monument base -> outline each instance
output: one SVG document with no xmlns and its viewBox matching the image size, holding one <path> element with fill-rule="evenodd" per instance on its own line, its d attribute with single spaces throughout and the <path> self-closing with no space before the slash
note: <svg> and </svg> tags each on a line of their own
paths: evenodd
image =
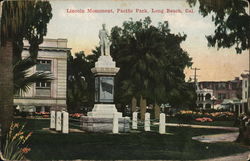
<svg viewBox="0 0 250 161">
<path fill-rule="evenodd" d="M 85 131 L 92 132 L 112 132 L 113 126 L 113 117 L 115 113 L 118 116 L 119 132 L 129 132 L 130 126 L 130 118 L 128 117 L 122 117 L 122 113 L 118 112 L 114 104 L 95 104 L 93 110 L 90 112 L 88 112 L 87 116 L 82 116 L 80 120 L 82 129 Z"/>
<path fill-rule="evenodd" d="M 95 104 L 93 109 L 92 111 L 87 113 L 87 116 L 97 117 L 106 118 L 113 118 L 114 113 L 116 113 L 118 116 L 118 118 L 122 118 L 122 113 L 118 112 L 117 111 L 117 110 L 114 104 Z"/>
<path fill-rule="evenodd" d="M 104 118 L 98 117 L 86 116 L 82 116 L 80 122 L 81 122 L 81 126 L 82 130 L 90 132 L 104 132 L 111 133 L 113 128 L 113 118 Z M 121 117 L 123 118 L 118 118 L 119 130 L 120 134 L 122 132 L 129 132 L 130 128 L 130 118 L 128 117 Z"/>
</svg>

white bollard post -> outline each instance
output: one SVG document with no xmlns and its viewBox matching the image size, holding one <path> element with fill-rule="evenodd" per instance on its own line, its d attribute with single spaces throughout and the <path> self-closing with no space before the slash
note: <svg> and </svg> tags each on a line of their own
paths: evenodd
<svg viewBox="0 0 250 161">
<path fill-rule="evenodd" d="M 113 127 L 112 132 L 115 134 L 119 133 L 119 129 L 118 116 L 116 112 L 113 114 Z"/>
<path fill-rule="evenodd" d="M 145 113 L 145 117 L 144 126 L 144 130 L 146 131 L 150 131 L 150 113 Z"/>
<path fill-rule="evenodd" d="M 51 111 L 50 114 L 50 129 L 55 129 L 56 125 L 55 116 L 55 111 Z"/>
<path fill-rule="evenodd" d="M 56 114 L 56 131 L 61 131 L 62 129 L 62 122 L 61 111 L 57 111 Z"/>
<path fill-rule="evenodd" d="M 64 133 L 68 134 L 69 132 L 69 116 L 68 112 L 64 111 L 62 113 L 63 118 L 62 127 L 62 133 Z"/>
<path fill-rule="evenodd" d="M 132 123 L 132 129 L 137 129 L 137 117 L 138 113 L 137 112 L 133 112 L 132 120 L 133 118 Z"/>
<path fill-rule="evenodd" d="M 165 121 L 166 118 L 164 113 L 161 113 L 160 115 L 159 128 L 159 132 L 160 134 L 164 134 L 166 132 L 166 128 Z"/>
</svg>

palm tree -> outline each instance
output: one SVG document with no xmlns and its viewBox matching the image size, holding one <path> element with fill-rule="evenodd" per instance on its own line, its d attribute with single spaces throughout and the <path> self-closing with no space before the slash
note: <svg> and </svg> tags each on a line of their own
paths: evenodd
<svg viewBox="0 0 250 161">
<path fill-rule="evenodd" d="M 12 55 L 12 42 L 8 41 L 9 42 L 6 42 L 4 46 L 1 47 L 0 56 L 0 82 L 1 82 L 0 86 L 1 90 L 0 95 L 0 116 L 1 114 L 0 120 L 1 118 L 2 133 L 3 135 L 6 134 L 11 122 L 12 118 L 13 110 L 12 112 L 13 102 L 13 80 Z"/>
<path fill-rule="evenodd" d="M 6 135 L 11 123 L 13 114 L 13 109 L 12 111 L 13 105 L 13 64 L 12 66 L 13 58 L 13 40 L 14 36 L 17 32 L 18 27 L 23 24 L 22 18 L 25 17 L 27 12 L 24 12 L 25 6 L 23 2 L 8 2 L 4 1 L 2 6 L 3 8 L 1 18 L 1 33 L 0 66 L 0 86 L 1 90 L 0 97 L 0 115 L 1 115 L 0 119 L 2 126 L 2 133 L 4 137 Z"/>
<path fill-rule="evenodd" d="M 13 115 L 13 93 L 14 89 L 13 78 L 13 51 L 15 42 L 20 41 L 22 42 L 23 38 L 27 38 L 31 44 L 30 51 L 32 57 L 36 59 L 38 49 L 38 45 L 43 42 L 43 37 L 47 31 L 47 24 L 52 16 L 50 3 L 46 1 L 40 1 L 32 0 L 34 1 L 24 0 L 20 1 L 3 1 L 0 29 L 1 29 L 0 52 L 0 90 L 1 88 L 0 97 L 0 121 L 2 125 L 2 135 L 5 136 L 6 135 L 11 123 Z M 4 0 L 0 0 L 1 2 Z M 4 136 L 2 139 L 4 140 Z"/>
<path fill-rule="evenodd" d="M 145 113 L 145 107 L 147 103 L 156 104 L 165 103 L 175 97 L 179 92 L 185 81 L 184 68 L 191 65 L 191 59 L 185 51 L 181 48 L 180 43 L 186 39 L 186 35 L 178 34 L 172 34 L 169 29 L 168 22 L 159 23 L 157 27 L 152 25 L 150 17 L 146 17 L 144 20 L 134 21 L 130 20 L 124 22 L 122 27 L 116 27 L 112 28 L 111 35 L 112 40 L 111 53 L 120 70 L 117 75 L 116 84 L 116 98 L 123 99 L 125 103 L 134 97 L 141 100 L 141 108 Z M 176 93 L 172 90 L 178 91 Z"/>
</svg>

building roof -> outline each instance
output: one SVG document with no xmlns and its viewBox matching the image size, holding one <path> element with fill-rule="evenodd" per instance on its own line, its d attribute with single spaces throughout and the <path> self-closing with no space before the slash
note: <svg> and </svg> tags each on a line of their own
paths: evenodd
<svg viewBox="0 0 250 161">
<path fill-rule="evenodd" d="M 68 48 L 67 45 L 68 40 L 66 39 L 59 38 L 57 39 L 45 38 L 42 44 L 39 45 L 39 50 L 48 51 L 70 51 L 71 49 L 72 48 Z M 23 41 L 24 45 L 24 49 L 29 49 L 30 45 L 28 41 L 26 40 Z"/>
<path fill-rule="evenodd" d="M 197 83 L 224 83 L 235 82 L 239 82 L 242 80 L 238 79 L 238 76 L 237 79 L 233 80 L 223 81 L 201 81 Z"/>
<path fill-rule="evenodd" d="M 241 77 L 244 78 L 248 78 L 249 76 L 249 74 L 241 74 Z"/>
</svg>

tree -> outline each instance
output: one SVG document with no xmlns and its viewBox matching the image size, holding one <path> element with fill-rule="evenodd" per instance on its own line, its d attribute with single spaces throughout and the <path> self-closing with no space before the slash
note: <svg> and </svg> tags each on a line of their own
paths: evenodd
<svg viewBox="0 0 250 161">
<path fill-rule="evenodd" d="M 21 53 L 23 45 L 21 41 L 25 38 L 29 40 L 30 46 L 30 51 L 31 57 L 36 58 L 39 44 L 42 43 L 43 37 L 46 33 L 47 29 L 47 24 L 52 16 L 50 3 L 46 1 L 30 1 L 27 0 L 23 1 L 4 1 L 3 5 L 1 23 L 1 32 L 0 67 L 0 87 L 2 91 L 0 94 L 0 119 L 2 126 L 2 132 L 4 136 L 6 135 L 12 120 L 13 112 L 13 92 L 14 88 L 13 81 L 13 57 L 14 57 Z"/>
<path fill-rule="evenodd" d="M 236 46 L 235 48 L 237 53 L 240 53 L 245 50 L 250 49 L 250 0 L 219 0 L 212 2 L 211 0 L 210 2 L 203 0 L 199 0 L 200 5 L 199 10 L 204 17 L 212 13 L 213 13 L 212 20 L 214 23 L 216 28 L 214 34 L 215 35 L 210 35 L 206 36 L 208 42 L 208 46 L 215 47 L 217 45 L 218 49 L 223 48 L 230 48 Z M 245 143 L 249 144 L 248 142 L 250 134 L 249 128 L 245 127 L 244 120 L 241 120 L 244 125 L 240 127 L 239 134 L 237 141 L 241 142 L 242 141 L 246 141 Z M 195 6 L 198 0 L 186 0 L 191 6 Z M 250 106 L 250 98 L 248 98 L 248 106 Z M 249 8 L 248 15 L 245 8 Z M 250 93 L 250 85 L 247 92 Z M 248 81 L 250 83 L 250 75 Z M 249 68 L 250 70 L 250 63 Z"/>
<path fill-rule="evenodd" d="M 116 26 L 112 28 L 111 33 L 112 46 L 111 47 L 111 54 L 120 69 L 117 75 L 116 84 L 116 94 L 115 100 L 123 102 L 124 104 L 128 104 L 133 96 L 143 101 L 147 100 L 151 103 L 158 104 L 169 102 L 173 104 L 172 97 L 179 97 L 176 93 L 180 93 L 183 91 L 178 91 L 183 85 L 185 81 L 184 69 L 192 64 L 191 59 L 186 52 L 180 46 L 181 42 L 185 41 L 187 35 L 176 34 L 172 34 L 168 26 L 168 22 L 159 23 L 157 27 L 152 25 L 150 17 L 146 17 L 144 20 L 134 21 L 131 18 L 129 21 L 125 21 L 121 27 Z"/>
<path fill-rule="evenodd" d="M 75 54 L 76 56 L 76 58 L 72 58 L 74 57 L 70 54 L 68 56 L 68 90 L 67 99 L 70 113 L 71 112 L 79 112 L 81 105 L 83 105 L 86 101 L 87 103 L 87 94 L 86 96 L 87 90 L 87 83 L 85 80 L 84 74 L 83 70 L 86 70 L 85 65 L 86 64 L 84 58 L 85 57 L 84 52 L 80 52 Z"/>
<path fill-rule="evenodd" d="M 217 46 L 219 50 L 219 48 L 229 48 L 235 46 L 236 52 L 239 53 L 250 48 L 250 17 L 245 9 L 249 7 L 247 1 L 250 2 L 249 0 L 223 0 L 211 1 L 199 0 L 200 7 L 199 11 L 203 17 L 207 16 L 212 13 L 212 20 L 214 23 L 216 28 L 214 34 L 206 36 L 209 46 L 213 47 Z M 196 5 L 197 0 L 186 0 L 192 7 Z"/>
<path fill-rule="evenodd" d="M 94 76 L 90 69 L 94 67 L 95 63 L 100 55 L 100 48 L 96 48 L 96 49 L 92 51 L 94 53 L 86 56 L 84 52 L 82 51 L 75 53 L 75 57 L 74 59 L 70 52 L 68 55 L 68 82 L 67 87 L 68 91 L 67 98 L 67 103 L 70 111 L 74 112 L 78 112 L 79 111 L 81 106 L 85 106 L 92 107 L 94 104 L 94 90 L 95 92 L 94 83 Z"/>
</svg>

